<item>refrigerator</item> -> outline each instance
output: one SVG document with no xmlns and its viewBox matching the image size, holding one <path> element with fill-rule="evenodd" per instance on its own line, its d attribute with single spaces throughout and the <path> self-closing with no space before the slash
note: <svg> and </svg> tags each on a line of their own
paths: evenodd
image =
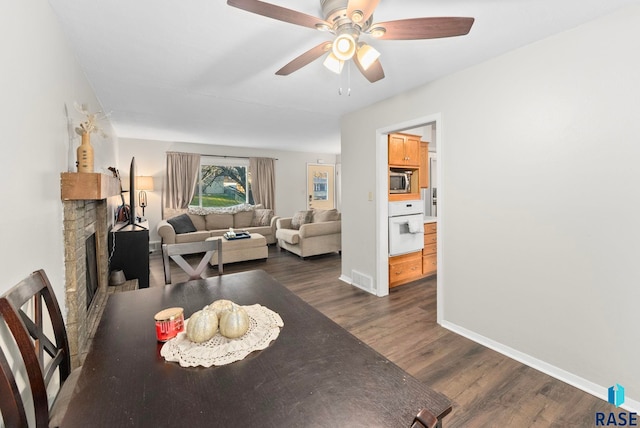
<svg viewBox="0 0 640 428">
<path fill-rule="evenodd" d="M 424 205 L 424 215 L 426 216 L 437 217 L 437 191 L 438 183 L 437 176 L 438 178 L 437 169 L 437 158 L 436 153 L 431 153 L 430 151 L 428 160 L 429 166 L 429 188 L 421 188 L 421 199 Z"/>
</svg>

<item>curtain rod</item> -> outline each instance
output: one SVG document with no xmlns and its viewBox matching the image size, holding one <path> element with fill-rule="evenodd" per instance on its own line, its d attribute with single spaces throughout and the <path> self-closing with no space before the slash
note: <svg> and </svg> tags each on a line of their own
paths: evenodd
<svg viewBox="0 0 640 428">
<path fill-rule="evenodd" d="M 250 157 L 244 156 L 223 155 L 215 155 L 200 153 L 196 153 L 194 154 L 199 154 L 201 156 L 208 157 L 229 158 L 246 159 L 250 159 Z M 185 153 L 183 152 L 167 151 L 166 153 Z M 277 158 L 272 158 L 272 159 L 276 160 L 280 160 Z M 194 152 L 189 152 L 192 153 Z"/>
</svg>

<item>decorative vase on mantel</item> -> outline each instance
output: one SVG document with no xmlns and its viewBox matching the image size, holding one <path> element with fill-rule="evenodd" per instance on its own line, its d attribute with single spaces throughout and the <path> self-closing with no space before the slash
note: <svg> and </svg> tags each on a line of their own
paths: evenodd
<svg viewBox="0 0 640 428">
<path fill-rule="evenodd" d="M 90 133 L 86 132 L 81 134 L 82 139 L 81 144 L 77 149 L 77 162 L 78 172 L 90 173 L 94 173 L 94 153 L 93 148 L 90 141 Z"/>
</svg>

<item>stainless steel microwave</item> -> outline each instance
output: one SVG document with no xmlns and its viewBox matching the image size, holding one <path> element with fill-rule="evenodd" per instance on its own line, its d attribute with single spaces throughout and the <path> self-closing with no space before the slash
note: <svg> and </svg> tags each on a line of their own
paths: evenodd
<svg viewBox="0 0 640 428">
<path fill-rule="evenodd" d="M 389 193 L 411 193 L 411 171 L 390 171 L 389 178 Z"/>
</svg>

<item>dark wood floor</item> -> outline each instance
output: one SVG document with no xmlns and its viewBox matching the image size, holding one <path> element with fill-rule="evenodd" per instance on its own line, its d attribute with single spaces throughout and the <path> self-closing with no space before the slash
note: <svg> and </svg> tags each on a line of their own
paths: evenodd
<svg viewBox="0 0 640 428">
<path fill-rule="evenodd" d="M 268 260 L 237 263 L 225 266 L 225 274 L 253 269 L 263 269 L 321 312 L 421 381 L 453 400 L 453 412 L 445 418 L 445 427 L 589 427 L 595 425 L 595 412 L 616 411 L 612 405 L 443 328 L 436 323 L 436 287 L 435 276 L 393 289 L 387 297 L 376 297 L 340 281 L 340 256 L 336 254 L 312 257 L 305 260 L 271 246 Z M 163 284 L 162 258 L 156 253 L 151 256 L 151 286 Z M 172 279 L 174 283 L 186 280 L 187 276 L 172 262 Z M 208 276 L 217 275 L 217 270 L 209 268 Z"/>
</svg>

